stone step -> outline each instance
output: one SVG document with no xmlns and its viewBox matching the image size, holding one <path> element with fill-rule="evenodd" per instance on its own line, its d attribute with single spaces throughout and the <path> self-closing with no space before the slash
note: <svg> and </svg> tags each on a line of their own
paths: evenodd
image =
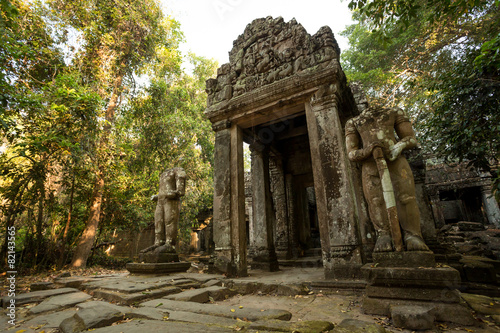
<svg viewBox="0 0 500 333">
<path fill-rule="evenodd" d="M 211 286 L 198 289 L 189 290 L 185 291 L 175 294 L 164 297 L 166 299 L 180 301 L 187 301 L 201 303 L 206 303 L 210 301 L 216 301 L 223 300 L 231 296 L 235 296 L 236 292 L 224 287 L 216 286 Z"/>
<path fill-rule="evenodd" d="M 53 296 L 71 293 L 78 292 L 78 290 L 74 288 L 61 288 L 57 289 L 54 289 L 38 291 L 30 292 L 22 294 L 17 294 L 15 297 L 15 302 L 16 306 L 31 303 L 37 303 L 41 302 L 45 299 Z M 2 305 L 4 309 L 10 304 L 11 298 L 6 296 L 2 298 Z"/>
<path fill-rule="evenodd" d="M 193 312 L 179 311 L 168 311 L 168 320 L 170 321 L 187 322 L 207 325 L 214 326 L 214 325 L 223 327 L 236 329 L 248 327 L 250 324 L 250 322 L 217 316 L 203 314 L 199 314 L 193 315 Z"/>
<path fill-rule="evenodd" d="M 257 280 L 236 280 L 234 281 L 227 282 L 227 286 L 231 289 L 235 290 L 239 294 L 245 295 L 250 294 L 266 294 L 282 296 L 288 296 L 303 295 L 307 294 L 309 290 L 305 284 L 286 284 L 275 283 L 261 282 Z"/>
<path fill-rule="evenodd" d="M 142 320 L 140 321 L 133 321 L 117 325 L 95 329 L 91 333 L 124 333 L 122 332 L 133 333 L 158 332 L 192 333 L 196 332 L 211 333 L 234 333 L 234 329 L 217 326 L 213 326 L 194 323 L 168 321 L 146 320 Z"/>
<path fill-rule="evenodd" d="M 250 324 L 248 328 L 250 330 L 255 330 L 259 332 L 267 331 L 278 332 L 325 332 L 329 331 L 334 328 L 333 323 L 326 321 L 306 321 L 292 322 L 277 320 L 265 320 L 263 321 L 257 321 Z"/>
<path fill-rule="evenodd" d="M 290 320 L 291 316 L 291 313 L 285 310 L 273 309 L 266 309 L 263 311 L 260 309 L 249 308 L 243 307 L 243 308 L 220 305 L 212 304 L 202 304 L 191 302 L 176 301 L 164 299 L 157 299 L 141 303 L 140 306 L 150 307 L 164 309 L 168 311 L 183 311 L 195 313 L 204 314 L 236 319 L 238 318 L 242 319 L 245 318 L 248 320 L 253 321 L 271 319 Z"/>
<path fill-rule="evenodd" d="M 280 266 L 289 267 L 296 267 L 311 268 L 322 267 L 323 265 L 322 258 L 317 256 L 313 257 L 312 256 L 310 257 L 304 257 L 296 259 L 288 259 L 278 260 L 278 262 Z"/>
<path fill-rule="evenodd" d="M 94 297 L 103 299 L 110 302 L 114 302 L 122 304 L 131 305 L 137 302 L 152 299 L 158 298 L 173 294 L 179 293 L 182 291 L 179 287 L 173 286 L 169 286 L 165 287 L 152 290 L 148 290 L 136 293 L 124 293 L 102 289 L 97 289 L 90 292 Z"/>
<path fill-rule="evenodd" d="M 42 313 L 66 308 L 83 302 L 91 298 L 91 296 L 83 292 L 75 292 L 61 295 L 53 296 L 43 301 L 39 304 L 29 309 L 28 313 L 36 315 Z"/>
</svg>

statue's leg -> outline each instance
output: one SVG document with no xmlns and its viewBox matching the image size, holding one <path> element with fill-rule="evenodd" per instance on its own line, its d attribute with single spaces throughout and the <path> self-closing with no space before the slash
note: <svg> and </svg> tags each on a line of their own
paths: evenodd
<svg viewBox="0 0 500 333">
<path fill-rule="evenodd" d="M 401 227 L 403 230 L 406 247 L 408 251 L 427 251 L 429 250 L 422 238 L 420 219 L 420 213 L 416 199 L 414 179 L 411 169 L 407 161 L 404 157 L 401 157 L 389 164 L 389 168 L 397 198 L 398 215 Z"/>
<path fill-rule="evenodd" d="M 168 200 L 164 206 L 165 226 L 165 234 L 166 244 L 169 250 L 175 251 L 176 243 L 177 245 L 178 230 L 179 208 L 180 200 Z"/>
<path fill-rule="evenodd" d="M 163 203 L 159 201 L 158 201 L 155 212 L 154 216 L 155 228 L 155 239 L 154 246 L 157 247 L 163 245 L 165 242 L 165 235 L 164 214 Z"/>
<path fill-rule="evenodd" d="M 377 233 L 377 241 L 375 245 L 374 252 L 388 252 L 393 251 L 392 239 L 390 231 L 390 227 L 384 201 L 382 188 L 379 173 L 375 161 L 367 161 L 363 163 L 362 170 L 362 178 L 364 195 L 368 205 L 370 218 Z"/>
</svg>

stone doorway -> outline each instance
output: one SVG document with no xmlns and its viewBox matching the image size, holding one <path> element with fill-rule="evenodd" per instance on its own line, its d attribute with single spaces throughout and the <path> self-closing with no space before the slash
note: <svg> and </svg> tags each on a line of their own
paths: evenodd
<svg viewBox="0 0 500 333">
<path fill-rule="evenodd" d="M 303 247 L 310 246 L 320 238 L 322 259 L 326 277 L 341 278 L 356 278 L 364 261 L 360 221 L 366 219 L 366 211 L 361 208 L 362 197 L 361 188 L 346 154 L 343 130 L 346 120 L 358 113 L 353 97 L 339 63 L 340 50 L 329 27 L 324 27 L 311 37 L 297 21 L 284 22 L 282 18 L 268 18 L 254 20 L 236 40 L 230 54 L 230 62 L 219 67 L 217 78 L 207 81 L 208 100 L 206 114 L 212 123 L 215 132 L 214 195 L 214 216 L 215 268 L 229 275 L 246 276 L 249 256 L 253 267 L 261 267 L 272 271 L 278 269 L 277 258 L 299 256 L 301 242 Z M 252 159 L 252 224 L 249 249 L 247 249 L 247 228 L 245 218 L 245 197 L 243 159 L 243 142 L 250 144 Z"/>
</svg>

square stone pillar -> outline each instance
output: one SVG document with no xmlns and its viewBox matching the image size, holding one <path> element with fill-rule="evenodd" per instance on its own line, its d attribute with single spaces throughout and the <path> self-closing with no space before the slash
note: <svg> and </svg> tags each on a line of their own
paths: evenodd
<svg viewBox="0 0 500 333">
<path fill-rule="evenodd" d="M 235 125 L 231 126 L 227 121 L 213 126 L 216 132 L 215 141 L 214 166 L 214 204 L 213 229 L 215 248 L 215 258 L 214 263 L 215 269 L 230 276 L 247 276 L 246 249 L 246 233 L 244 209 L 244 199 L 243 150 L 241 129 Z"/>
<path fill-rule="evenodd" d="M 360 269 L 363 263 L 358 225 L 358 213 L 349 161 L 347 157 L 343 127 L 340 120 L 335 84 L 320 90 L 306 105 L 306 115 L 310 145 L 317 206 L 318 219 L 321 239 L 323 263 L 326 278 L 346 279 L 359 278 L 361 273 Z"/>
<path fill-rule="evenodd" d="M 291 245 L 289 225 L 285 178 L 283 167 L 283 159 L 279 156 L 271 156 L 270 161 L 271 189 L 276 219 L 275 242 L 277 256 L 281 259 L 291 259 L 292 255 L 290 244 Z"/>
<path fill-rule="evenodd" d="M 246 232 L 245 209 L 245 195 L 244 172 L 243 141 L 241 128 L 234 124 L 230 129 L 231 135 L 231 232 L 233 252 L 233 263 L 235 267 L 235 274 L 238 276 L 247 276 L 247 241 Z"/>
<path fill-rule="evenodd" d="M 253 219 L 254 243 L 254 247 L 252 250 L 252 260 L 251 267 L 271 271 L 278 271 L 279 267 L 275 250 L 274 242 L 273 227 L 275 223 L 275 217 L 272 204 L 272 198 L 270 188 L 269 157 L 268 151 L 260 145 L 251 145 L 251 166 Z"/>
</svg>

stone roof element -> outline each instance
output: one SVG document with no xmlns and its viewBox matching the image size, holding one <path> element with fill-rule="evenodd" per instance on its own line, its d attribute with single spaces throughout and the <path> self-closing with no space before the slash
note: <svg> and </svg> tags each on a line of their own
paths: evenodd
<svg viewBox="0 0 500 333">
<path fill-rule="evenodd" d="M 309 35 L 302 25 L 298 24 L 294 19 L 285 23 L 282 17 L 274 18 L 270 17 L 257 19 L 247 26 L 243 34 L 238 37 L 233 43 L 233 49 L 229 52 L 230 63 L 224 64 L 218 69 L 217 78 L 207 80 L 206 89 L 208 96 L 208 107 L 233 98 L 291 76 L 311 73 L 329 67 L 339 67 L 339 60 L 340 50 L 332 32 L 329 27 L 323 27 L 313 36 Z"/>
</svg>

